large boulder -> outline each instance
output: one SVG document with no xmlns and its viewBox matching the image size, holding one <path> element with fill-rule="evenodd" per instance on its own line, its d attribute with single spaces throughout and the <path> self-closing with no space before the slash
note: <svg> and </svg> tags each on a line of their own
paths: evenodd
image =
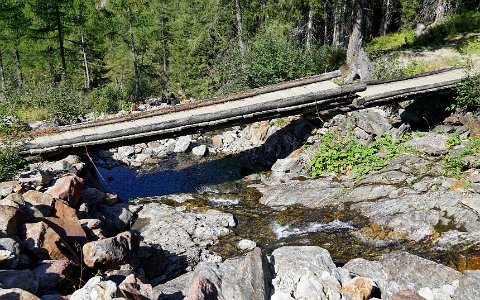
<svg viewBox="0 0 480 300">
<path fill-rule="evenodd" d="M 0 270 L 0 289 L 4 289 L 17 288 L 22 289 L 35 294 L 37 292 L 39 285 L 39 281 L 36 276 L 34 272 L 30 270 Z"/>
<path fill-rule="evenodd" d="M 24 245 L 40 259 L 47 260 L 72 260 L 75 262 L 79 262 L 78 258 L 74 250 L 60 237 L 55 230 L 54 230 L 44 222 L 38 222 L 36 223 L 28 223 L 24 225 Z"/>
<path fill-rule="evenodd" d="M 438 289 L 444 288 L 447 286 L 454 286 L 456 282 L 462 278 L 462 274 L 459 272 L 443 265 L 434 262 L 402 251 L 397 251 L 383 256 L 378 262 L 374 261 L 369 261 L 359 258 L 350 261 L 343 267 L 350 272 L 359 276 L 370 278 L 376 283 L 385 297 L 390 297 L 394 294 L 406 290 L 418 291 L 423 288 Z"/>
<path fill-rule="evenodd" d="M 231 300 L 265 300 L 269 298 L 269 277 L 268 264 L 260 249 L 256 249 L 244 256 L 225 260 L 223 263 L 200 263 L 192 274 L 192 280 L 189 286 L 186 299 L 190 300 L 205 299 L 201 297 L 202 293 L 206 299 Z"/>
<path fill-rule="evenodd" d="M 38 217 L 49 217 L 53 215 L 54 211 L 54 202 L 55 202 L 54 198 L 50 195 L 33 190 L 30 190 L 22 195 L 25 203 L 24 205 L 28 207 L 33 215 L 33 216 Z"/>
<path fill-rule="evenodd" d="M 279 248 L 273 251 L 271 260 L 273 265 L 274 275 L 272 282 L 274 290 L 271 300 L 290 299 L 310 299 L 314 300 L 327 299 L 340 299 L 341 284 L 336 276 L 336 267 L 332 260 L 328 251 L 322 248 L 314 246 L 288 246 Z"/>
<path fill-rule="evenodd" d="M 34 271 L 35 274 L 39 281 L 39 289 L 42 291 L 53 291 L 61 289 L 70 286 L 74 283 L 80 281 L 80 271 L 78 266 L 73 262 L 69 260 L 51 260 L 47 261 L 43 261 Z"/>
<path fill-rule="evenodd" d="M 8 196 L 8 195 L 18 191 L 21 189 L 21 186 L 19 182 L 17 181 L 9 181 L 5 182 L 0 182 L 0 199 Z"/>
<path fill-rule="evenodd" d="M 128 276 L 122 281 L 118 287 L 120 291 L 125 297 L 127 299 L 146 300 L 153 299 L 153 290 L 151 285 L 144 283 L 133 274 Z"/>
<path fill-rule="evenodd" d="M 76 210 L 68 205 L 65 201 L 57 200 L 55 203 L 55 217 L 50 217 L 42 218 L 42 220 L 55 230 L 61 237 L 64 240 L 68 242 L 74 242 L 83 243 L 87 242 L 86 232 L 84 231 L 76 214 Z"/>
<path fill-rule="evenodd" d="M 404 144 L 410 146 L 419 151 L 426 154 L 431 155 L 439 155 L 446 154 L 448 150 L 448 143 L 447 143 L 449 139 L 448 135 L 443 134 L 429 133 L 425 133 L 423 136 L 416 137 L 409 141 Z"/>
<path fill-rule="evenodd" d="M 97 276 L 91 278 L 82 288 L 76 291 L 71 295 L 70 300 L 110 300 L 116 297 L 117 291 L 117 285 L 112 281 L 103 281 L 101 277 Z"/>
<path fill-rule="evenodd" d="M 54 185 L 48 189 L 47 189 L 46 193 L 57 199 L 60 199 L 65 201 L 72 207 L 76 206 L 81 197 L 81 192 L 84 184 L 84 180 L 79 177 L 74 175 L 70 175 L 57 179 Z"/>
<path fill-rule="evenodd" d="M 138 259 L 139 237 L 135 234 L 131 232 L 123 232 L 114 237 L 87 243 L 83 246 L 83 253 L 84 261 L 87 266 L 92 268 L 109 269 L 116 269 L 125 264 L 138 265 Z"/>
<path fill-rule="evenodd" d="M 454 295 L 453 300 L 476 300 L 480 299 L 480 271 L 465 271 L 463 276 L 460 280 L 458 288 Z"/>
<path fill-rule="evenodd" d="M 21 226 L 25 220 L 25 215 L 17 208 L 12 206 L 6 205 L 0 205 L 0 236 L 16 236 L 19 232 Z"/>
</svg>

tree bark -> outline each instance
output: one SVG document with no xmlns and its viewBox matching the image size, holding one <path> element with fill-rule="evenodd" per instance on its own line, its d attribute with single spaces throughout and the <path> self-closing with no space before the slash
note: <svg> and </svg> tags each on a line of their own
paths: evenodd
<svg viewBox="0 0 480 300">
<path fill-rule="evenodd" d="M 263 28 L 265 20 L 265 11 L 264 11 L 266 6 L 267 0 L 259 0 L 260 10 L 258 20 L 258 27 L 259 29 Z"/>
<path fill-rule="evenodd" d="M 360 79 L 367 80 L 369 76 L 368 65 L 368 57 L 365 51 L 362 46 L 363 41 L 364 19 L 364 15 L 363 10 L 365 6 L 365 0 L 355 0 L 354 3 L 352 18 L 353 18 L 353 26 L 352 31 L 350 35 L 347 53 L 347 62 L 349 69 L 349 74 L 347 77 L 347 82 L 350 82 L 356 79 Z"/>
<path fill-rule="evenodd" d="M 313 9 L 311 5 L 309 9 L 308 18 L 306 32 L 306 36 L 305 45 L 307 50 L 309 50 L 311 47 L 311 43 L 312 43 L 314 27 L 313 24 Z"/>
<path fill-rule="evenodd" d="M 90 89 L 90 85 L 91 81 L 90 78 L 90 74 L 88 64 L 87 56 L 85 48 L 85 42 L 83 34 L 82 33 L 80 40 L 80 41 L 82 56 L 84 71 L 84 87 L 86 90 Z"/>
<path fill-rule="evenodd" d="M 65 53 L 64 43 L 63 30 L 61 19 L 61 16 L 59 7 L 58 4 L 55 8 L 56 18 L 56 24 L 57 28 L 58 40 L 60 52 L 61 61 L 62 69 L 62 79 L 64 79 L 67 73 L 67 71 Z"/>
<path fill-rule="evenodd" d="M 346 6 L 345 0 L 339 0 L 335 5 L 334 11 L 333 30 L 332 45 L 335 46 L 342 46 L 344 43 L 344 31 L 345 25 L 343 21 L 346 9 L 345 4 Z"/>
<path fill-rule="evenodd" d="M 131 48 L 133 63 L 135 80 L 134 89 L 134 94 L 135 98 L 138 96 L 139 92 L 140 75 L 139 74 L 137 59 L 135 44 L 133 30 L 133 18 L 130 6 L 127 7 L 128 12 L 129 26 L 130 40 Z"/>
<path fill-rule="evenodd" d="M 443 21 L 445 19 L 447 12 L 449 9 L 449 1 L 447 0 L 438 0 L 437 3 L 436 9 L 435 10 L 435 14 L 434 25 L 439 23 Z"/>
<path fill-rule="evenodd" d="M 245 57 L 246 49 L 244 42 L 243 31 L 242 11 L 241 8 L 240 0 L 235 0 L 236 15 L 237 27 L 237 32 L 239 47 L 240 52 L 243 58 Z"/>
<path fill-rule="evenodd" d="M 23 87 L 24 82 L 22 68 L 21 69 L 20 57 L 18 49 L 15 49 L 13 56 L 15 62 L 17 77 L 17 82 L 18 88 L 22 89 Z"/>
<path fill-rule="evenodd" d="M 387 32 L 391 22 L 392 16 L 392 11 L 395 4 L 395 0 L 384 0 L 383 10 L 383 14 L 380 29 L 380 35 L 386 35 Z"/>
<path fill-rule="evenodd" d="M 0 49 L 0 69 L 1 85 L 2 92 L 4 96 L 5 96 L 7 88 L 5 73 L 3 63 L 3 50 Z"/>
<path fill-rule="evenodd" d="M 161 36 L 162 40 L 162 44 L 163 60 L 163 73 L 166 75 L 168 68 L 168 56 L 167 39 L 165 26 L 166 26 L 165 18 L 162 17 L 162 21 L 161 19 L 162 25 Z"/>
</svg>

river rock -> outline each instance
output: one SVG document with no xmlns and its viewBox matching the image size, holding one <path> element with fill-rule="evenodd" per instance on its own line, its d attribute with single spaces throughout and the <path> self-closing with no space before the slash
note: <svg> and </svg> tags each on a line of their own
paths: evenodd
<svg viewBox="0 0 480 300">
<path fill-rule="evenodd" d="M 198 156 L 204 156 L 206 154 L 207 150 L 207 149 L 206 145 L 199 145 L 201 146 L 194 147 L 192 150 L 192 154 Z"/>
<path fill-rule="evenodd" d="M 290 299 L 336 299 L 340 300 L 341 285 L 337 278 L 332 275 L 336 272 L 336 267 L 332 260 L 328 251 L 322 248 L 314 246 L 285 246 L 277 249 L 273 251 L 271 260 L 274 272 L 272 283 L 274 290 L 271 300 Z"/>
<path fill-rule="evenodd" d="M 0 235 L 5 236 L 16 236 L 19 232 L 19 230 L 25 219 L 25 215 L 17 208 L 12 206 L 4 205 L 0 205 Z"/>
<path fill-rule="evenodd" d="M 189 136 L 185 136 L 178 138 L 176 141 L 174 151 L 175 153 L 179 153 L 186 152 L 190 146 L 191 141 L 191 137 Z"/>
<path fill-rule="evenodd" d="M 81 192 L 81 199 L 83 202 L 93 206 L 101 204 L 106 197 L 106 193 L 103 192 L 95 188 L 90 187 L 83 189 Z"/>
<path fill-rule="evenodd" d="M 278 206 L 284 206 L 301 205 L 310 208 L 318 208 L 338 203 L 338 199 L 344 192 L 345 187 L 341 184 L 332 180 L 330 177 L 322 177 L 317 179 L 304 181 L 292 180 L 285 183 L 278 183 L 270 185 L 256 185 L 257 189 L 263 194 L 260 200 L 260 203 L 273 207 Z"/>
<path fill-rule="evenodd" d="M 390 297 L 390 300 L 428 300 L 418 294 L 417 292 L 409 290 L 405 290 L 407 291 L 401 291 L 394 294 Z"/>
<path fill-rule="evenodd" d="M 405 290 L 409 290 L 418 291 L 422 288 L 439 289 L 446 285 L 454 285 L 456 281 L 460 280 L 462 277 L 461 273 L 443 265 L 434 262 L 402 251 L 396 251 L 389 254 L 385 255 L 377 262 L 373 262 L 358 258 L 350 261 L 343 267 L 355 275 L 373 279 L 377 284 L 381 291 L 383 297 L 389 297 L 398 292 Z"/>
<path fill-rule="evenodd" d="M 138 256 L 137 256 L 139 245 L 139 238 L 136 234 L 129 232 L 123 232 L 114 237 L 96 241 L 93 241 L 85 244 L 82 251 L 85 264 L 89 267 L 93 268 L 108 269 L 117 269 L 123 264 L 131 264 L 135 266 L 138 265 Z"/>
<path fill-rule="evenodd" d="M 133 274 L 128 276 L 122 281 L 118 287 L 120 291 L 127 299 L 146 300 L 153 299 L 153 290 L 151 285 L 144 283 Z"/>
<path fill-rule="evenodd" d="M 37 291 L 39 286 L 39 282 L 34 272 L 30 270 L 0 270 L 0 289 L 18 288 L 35 294 Z"/>
<path fill-rule="evenodd" d="M 38 257 L 38 258 L 48 260 L 72 260 L 78 263 L 78 259 L 73 249 L 64 241 L 61 238 L 53 229 L 43 222 L 38 222 L 36 223 L 28 223 L 24 225 L 24 234 L 25 238 L 24 245 Z"/>
<path fill-rule="evenodd" d="M 237 247 L 239 250 L 244 251 L 251 251 L 256 248 L 256 243 L 253 241 L 246 239 L 242 239 L 242 240 L 238 242 Z"/>
<path fill-rule="evenodd" d="M 465 271 L 463 276 L 460 280 L 460 282 L 457 290 L 453 297 L 453 300 L 475 300 L 480 299 L 480 271 Z"/>
<path fill-rule="evenodd" d="M 268 286 L 269 276 L 268 265 L 265 258 L 262 254 L 260 249 L 258 247 L 243 257 L 227 259 L 222 263 L 211 263 L 205 262 L 198 265 L 192 275 L 193 281 L 191 281 L 187 299 L 202 299 L 201 296 L 213 297 L 213 299 L 224 300 L 234 300 L 267 299 L 269 295 L 269 284 Z"/>
<path fill-rule="evenodd" d="M 423 136 L 413 138 L 413 139 L 405 143 L 406 146 L 410 146 L 419 151 L 426 154 L 433 155 L 439 155 L 446 154 L 448 151 L 447 142 L 449 138 L 448 135 L 442 134 L 433 133 L 429 132 L 424 134 Z"/>
<path fill-rule="evenodd" d="M 35 274 L 39 281 L 39 289 L 43 291 L 54 291 L 58 289 L 62 289 L 64 287 L 68 287 L 72 285 L 72 283 L 79 281 L 80 271 L 77 265 L 73 262 L 69 260 L 51 260 L 49 261 L 43 261 L 34 271 Z"/>
<path fill-rule="evenodd" d="M 376 108 L 369 108 L 353 112 L 352 115 L 355 121 L 357 126 L 369 134 L 373 134 L 378 136 L 387 133 L 392 127 L 385 115 L 385 113 L 383 110 Z"/>
<path fill-rule="evenodd" d="M 121 146 L 120 148 L 119 146 L 117 153 L 116 153 L 118 157 L 123 158 L 127 158 L 135 154 L 135 148 L 131 146 Z"/>
<path fill-rule="evenodd" d="M 117 285 L 112 281 L 103 281 L 101 277 L 97 276 L 91 278 L 82 288 L 76 291 L 71 295 L 70 300 L 110 300 L 116 297 L 117 289 Z"/>
<path fill-rule="evenodd" d="M 57 177 L 63 174 L 71 174 L 76 175 L 83 170 L 85 165 L 80 158 L 76 155 L 69 155 L 63 159 L 57 161 L 47 162 L 42 162 L 37 165 L 33 166 L 44 172 L 46 172 L 53 177 Z"/>
<path fill-rule="evenodd" d="M 101 218 L 105 225 L 110 231 L 115 232 L 121 232 L 126 230 L 131 227 L 134 221 L 135 217 L 136 208 L 128 203 L 120 203 L 112 206 L 102 205 L 100 207 Z"/>
<path fill-rule="evenodd" d="M 0 182 L 0 199 L 3 198 L 7 197 L 8 195 L 13 193 L 17 191 L 21 188 L 20 183 L 21 182 L 15 181 L 9 181 L 5 182 Z"/>
<path fill-rule="evenodd" d="M 212 145 L 217 148 L 221 148 L 221 147 L 223 143 L 223 139 L 221 135 L 216 135 L 212 137 Z"/>
<path fill-rule="evenodd" d="M 53 215 L 54 211 L 54 202 L 55 202 L 54 198 L 50 195 L 33 190 L 30 190 L 22 195 L 25 202 L 31 205 L 28 206 L 35 208 L 31 213 L 36 217 L 48 217 Z"/>
<path fill-rule="evenodd" d="M 462 121 L 468 128 L 470 133 L 470 137 L 476 138 L 480 137 L 480 122 L 478 121 L 478 117 L 476 117 L 470 112 L 464 116 L 464 117 Z"/>
<path fill-rule="evenodd" d="M 236 225 L 233 215 L 214 210 L 210 210 L 204 213 L 199 213 L 187 212 L 184 206 L 175 208 L 157 203 L 143 205 L 133 226 L 134 229 L 139 231 L 145 243 L 152 246 L 159 246 L 163 249 L 168 261 L 167 267 L 166 276 L 170 278 L 183 272 L 188 267 L 193 267 L 200 261 L 211 260 L 218 261 L 219 257 L 211 254 L 206 248 L 216 243 L 220 237 L 231 232 L 229 228 Z"/>
<path fill-rule="evenodd" d="M 57 180 L 53 186 L 47 189 L 46 193 L 57 199 L 60 199 L 65 201 L 72 207 L 76 206 L 81 196 L 81 191 L 83 187 L 84 183 L 83 179 L 77 176 L 65 176 Z"/>
<path fill-rule="evenodd" d="M 152 280 L 157 278 L 163 275 L 167 265 L 167 259 L 164 254 L 163 249 L 159 245 L 151 246 L 147 244 L 142 241 L 139 248 L 138 255 L 140 262 L 140 266 L 143 270 L 147 279 Z"/>
<path fill-rule="evenodd" d="M 361 277 L 357 277 L 352 280 L 342 287 L 341 291 L 342 297 L 348 300 L 362 300 L 369 299 L 372 292 L 373 285 L 368 279 Z"/>
<path fill-rule="evenodd" d="M 20 173 L 17 177 L 17 178 L 20 183 L 32 185 L 37 186 L 44 186 L 48 184 L 52 179 L 52 177 L 46 172 L 41 170 L 35 169 L 34 170 L 26 171 Z"/>
<path fill-rule="evenodd" d="M 6 270 L 9 269 L 14 269 L 18 264 L 21 258 L 21 245 L 15 240 L 11 238 L 0 238 L 0 269 Z"/>
<path fill-rule="evenodd" d="M 55 217 L 47 217 L 40 219 L 51 227 L 59 234 L 61 238 L 67 242 L 77 243 L 76 242 L 83 244 L 88 241 L 85 232 L 82 227 L 77 217 L 75 209 L 69 206 L 66 202 L 59 200 L 55 201 Z"/>
<path fill-rule="evenodd" d="M 40 300 L 40 298 L 39 298 L 33 294 L 25 290 L 17 288 L 0 288 L 0 297 L 1 299 L 10 300 Z"/>
</svg>

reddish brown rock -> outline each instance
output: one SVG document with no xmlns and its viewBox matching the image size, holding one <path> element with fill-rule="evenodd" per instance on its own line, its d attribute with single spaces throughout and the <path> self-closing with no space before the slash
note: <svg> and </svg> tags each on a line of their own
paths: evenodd
<svg viewBox="0 0 480 300">
<path fill-rule="evenodd" d="M 218 298 L 218 294 L 215 285 L 212 283 L 207 279 L 203 277 L 199 277 L 193 282 L 189 290 L 189 292 L 185 300 L 217 300 Z"/>
<path fill-rule="evenodd" d="M 119 288 L 122 293 L 126 299 L 136 299 L 141 300 L 153 299 L 153 287 L 149 284 L 144 284 L 140 279 L 136 278 L 134 274 L 131 274 L 125 278 L 125 280 L 120 283 Z"/>
<path fill-rule="evenodd" d="M 373 286 L 371 282 L 367 279 L 362 277 L 358 277 L 347 283 L 342 289 L 341 294 L 345 300 L 368 300 L 371 294 Z"/>
<path fill-rule="evenodd" d="M 54 211 L 54 207 L 53 207 L 55 202 L 54 198 L 50 195 L 33 190 L 30 190 L 22 195 L 26 205 L 31 205 L 41 213 L 41 216 L 45 216 L 47 217 L 52 216 Z M 39 216 L 34 213 L 34 215 Z"/>
<path fill-rule="evenodd" d="M 66 176 L 58 179 L 53 186 L 48 189 L 46 193 L 57 199 L 65 200 L 72 207 L 77 205 L 81 197 L 81 192 L 84 184 L 84 180 L 77 176 L 72 175 L 70 176 Z"/>
<path fill-rule="evenodd" d="M 464 122 L 465 124 L 469 129 L 470 133 L 470 137 L 471 137 L 475 138 L 480 137 L 480 123 L 471 113 L 467 113 L 464 118 Z"/>
<path fill-rule="evenodd" d="M 0 299 L 7 300 L 40 300 L 40 298 L 39 298 L 33 294 L 25 290 L 17 288 L 11 288 L 9 289 L 4 288 L 0 289 Z"/>
<path fill-rule="evenodd" d="M 424 297 L 420 296 L 417 292 L 409 290 L 405 290 L 407 291 L 401 291 L 394 294 L 390 297 L 390 300 L 426 300 Z"/>
<path fill-rule="evenodd" d="M 75 262 L 79 262 L 78 258 L 72 248 L 64 241 L 61 238 L 53 229 L 44 222 L 38 222 L 36 223 L 29 223 L 25 224 L 24 229 L 25 241 L 24 243 L 27 248 L 35 254 L 38 258 L 46 260 L 71 260 Z"/>
<path fill-rule="evenodd" d="M 79 220 L 82 227 L 83 228 L 86 230 L 91 230 L 95 229 L 100 228 L 101 224 L 101 220 L 97 219 L 81 219 Z"/>
<path fill-rule="evenodd" d="M 84 243 L 88 241 L 85 232 L 82 227 L 79 220 L 76 215 L 76 210 L 70 207 L 66 202 L 59 200 L 55 201 L 55 217 L 51 217 L 43 218 L 42 220 L 55 230 L 66 242 L 73 242 Z"/>
<path fill-rule="evenodd" d="M 16 236 L 19 232 L 20 227 L 25 220 L 25 215 L 17 208 L 12 206 L 4 205 L 0 205 L 0 235 L 7 236 Z"/>
<path fill-rule="evenodd" d="M 138 236 L 129 232 L 123 232 L 114 237 L 87 243 L 83 247 L 83 253 L 84 261 L 87 266 L 92 268 L 111 269 L 115 269 L 124 264 L 129 264 L 133 266 L 138 265 L 138 256 L 139 240 Z"/>
<path fill-rule="evenodd" d="M 73 261 L 67 260 L 51 260 L 47 261 L 43 261 L 34 271 L 40 283 L 38 288 L 43 291 L 52 291 L 66 287 L 70 286 L 74 283 L 79 281 L 79 268 Z"/>
</svg>

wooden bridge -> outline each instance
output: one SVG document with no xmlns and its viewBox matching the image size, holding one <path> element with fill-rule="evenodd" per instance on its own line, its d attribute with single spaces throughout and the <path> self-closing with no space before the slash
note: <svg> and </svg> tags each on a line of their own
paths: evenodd
<svg viewBox="0 0 480 300">
<path fill-rule="evenodd" d="M 394 101 L 400 101 L 452 89 L 466 76 L 462 69 L 446 69 L 444 70 L 387 81 L 381 81 L 338 85 L 331 80 L 341 75 L 340 71 L 333 72 L 237 93 L 193 104 L 179 105 L 155 111 L 129 115 L 125 117 L 111 119 L 104 121 L 64 126 L 48 134 L 34 133 L 32 138 L 23 145 L 22 154 L 42 154 L 93 145 L 100 145 L 131 142 L 155 137 L 161 138 L 214 127 L 225 127 L 234 124 L 259 121 L 280 116 L 300 114 L 313 111 L 320 115 L 339 113 L 383 104 Z"/>
</svg>

